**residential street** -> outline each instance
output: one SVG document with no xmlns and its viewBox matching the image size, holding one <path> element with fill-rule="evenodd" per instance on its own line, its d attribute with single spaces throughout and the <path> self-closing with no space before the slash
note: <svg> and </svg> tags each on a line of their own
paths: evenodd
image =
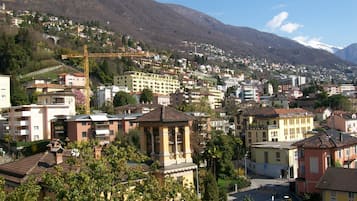
<svg viewBox="0 0 357 201">
<path fill-rule="evenodd" d="M 299 201 L 299 199 L 292 195 L 289 191 L 289 184 L 288 180 L 284 179 L 271 179 L 258 176 L 253 176 L 251 180 L 252 184 L 251 186 L 244 189 L 241 189 L 239 192 L 235 193 L 230 193 L 228 200 L 231 201 L 240 201 L 244 199 L 244 197 L 249 196 L 252 200 L 257 201 L 281 201 L 283 200 L 283 196 L 288 195 L 292 198 L 293 201 Z"/>
</svg>

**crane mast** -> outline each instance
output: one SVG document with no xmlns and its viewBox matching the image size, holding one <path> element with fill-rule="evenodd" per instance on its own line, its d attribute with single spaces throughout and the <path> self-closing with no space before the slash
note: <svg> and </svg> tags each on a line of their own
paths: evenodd
<svg viewBox="0 0 357 201">
<path fill-rule="evenodd" d="M 83 58 L 83 64 L 85 79 L 85 114 L 90 114 L 90 86 L 89 67 L 89 58 L 111 58 L 132 57 L 149 57 L 150 53 L 149 52 L 129 53 L 124 52 L 122 53 L 89 53 L 88 50 L 87 45 L 84 45 L 83 50 L 83 54 L 69 54 L 61 55 L 62 59 L 77 58 Z"/>
</svg>

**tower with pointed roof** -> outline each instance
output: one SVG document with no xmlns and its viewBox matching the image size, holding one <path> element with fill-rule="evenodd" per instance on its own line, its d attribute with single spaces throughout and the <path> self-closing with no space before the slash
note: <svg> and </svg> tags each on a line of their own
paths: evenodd
<svg viewBox="0 0 357 201">
<path fill-rule="evenodd" d="M 193 184 L 193 170 L 196 169 L 196 165 L 192 161 L 190 143 L 190 124 L 193 119 L 192 117 L 175 109 L 170 107 L 162 106 L 151 112 L 144 115 L 137 119 L 137 121 L 141 130 L 140 142 L 141 146 L 141 151 L 149 155 L 154 160 L 158 161 L 160 165 L 158 176 L 162 178 L 168 176 L 175 178 L 183 182 L 183 184 Z"/>
</svg>

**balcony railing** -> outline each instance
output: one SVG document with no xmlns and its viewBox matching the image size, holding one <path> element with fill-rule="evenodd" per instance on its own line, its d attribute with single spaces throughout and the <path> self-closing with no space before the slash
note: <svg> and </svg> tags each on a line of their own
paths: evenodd
<svg viewBox="0 0 357 201">
<path fill-rule="evenodd" d="M 29 135 L 29 130 L 25 129 L 20 129 L 22 130 L 16 130 L 15 133 L 17 135 L 21 135 L 21 136 L 25 135 Z"/>
<path fill-rule="evenodd" d="M 24 120 L 20 120 L 22 121 L 18 121 L 14 124 L 17 126 L 28 126 L 29 125 L 28 121 Z"/>
<path fill-rule="evenodd" d="M 276 129 L 280 128 L 276 125 L 272 124 L 273 125 L 248 125 L 247 129 L 250 130 L 262 130 L 272 129 Z"/>
<path fill-rule="evenodd" d="M 29 111 L 21 111 L 19 112 L 15 112 L 14 116 L 15 115 L 17 117 L 30 117 L 31 116 L 31 112 Z"/>
</svg>

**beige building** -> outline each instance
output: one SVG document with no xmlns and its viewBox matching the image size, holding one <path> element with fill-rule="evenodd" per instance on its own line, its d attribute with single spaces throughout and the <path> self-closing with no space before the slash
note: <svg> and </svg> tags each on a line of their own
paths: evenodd
<svg viewBox="0 0 357 201">
<path fill-rule="evenodd" d="M 305 138 L 305 134 L 310 131 L 314 128 L 313 119 L 313 115 L 312 113 L 300 108 L 287 109 L 265 108 L 251 108 L 244 111 L 238 114 L 236 120 L 236 134 L 240 136 L 245 137 L 245 143 L 248 148 L 252 143 L 267 141 L 273 141 L 277 142 L 284 141 L 295 141 L 300 140 Z"/>
<path fill-rule="evenodd" d="M 269 177 L 278 178 L 296 178 L 298 174 L 297 175 L 298 163 L 298 154 L 296 146 L 292 146 L 292 142 L 260 142 L 252 144 L 251 149 L 251 159 L 249 162 L 249 169 L 258 174 L 264 175 Z"/>
<path fill-rule="evenodd" d="M 161 178 L 169 176 L 181 181 L 183 185 L 188 185 L 193 186 L 193 170 L 195 170 L 197 166 L 192 162 L 190 142 L 190 125 L 193 119 L 192 117 L 184 113 L 178 111 L 170 107 L 162 106 L 136 119 L 138 120 L 141 133 L 140 141 L 141 145 L 141 151 L 148 154 L 153 160 L 158 160 L 160 168 L 157 173 L 157 177 Z"/>
<path fill-rule="evenodd" d="M 150 89 L 155 93 L 159 94 L 168 95 L 171 93 L 175 92 L 176 90 L 180 88 L 180 84 L 178 80 L 175 77 L 168 75 L 155 74 L 139 72 L 129 71 L 131 72 L 125 72 L 124 75 L 116 76 L 114 78 L 114 85 L 120 86 L 124 86 L 128 87 L 133 93 L 140 92 L 145 88 Z"/>
<path fill-rule="evenodd" d="M 8 75 L 0 75 L 0 112 L 3 109 L 11 107 L 10 96 L 10 76 Z"/>
<path fill-rule="evenodd" d="M 69 106 L 61 105 L 25 105 L 21 106 L 15 106 L 10 108 L 9 117 L 8 119 L 9 123 L 10 133 L 16 140 L 21 141 L 34 141 L 47 139 L 51 139 L 51 120 L 55 118 L 55 116 L 60 115 L 69 115 L 70 111 Z"/>
</svg>

